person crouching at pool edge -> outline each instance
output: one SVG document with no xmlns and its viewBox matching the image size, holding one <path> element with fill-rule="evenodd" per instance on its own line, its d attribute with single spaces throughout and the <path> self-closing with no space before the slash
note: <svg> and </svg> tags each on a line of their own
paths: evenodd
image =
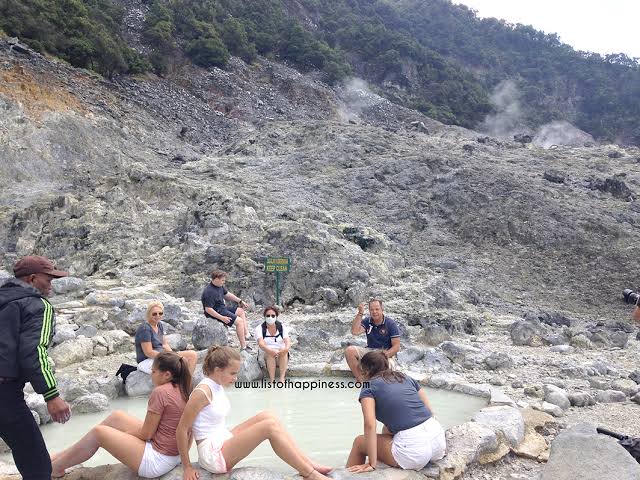
<svg viewBox="0 0 640 480">
<path fill-rule="evenodd" d="M 196 440 L 199 466 L 214 474 L 228 472 L 265 440 L 269 441 L 276 455 L 300 473 L 303 478 L 309 480 L 327 480 L 326 473 L 331 472 L 331 468 L 314 463 L 301 452 L 290 435 L 275 415 L 267 411 L 261 412 L 238 425 L 229 431 L 226 424 L 226 418 L 232 406 L 223 389 L 235 383 L 241 364 L 240 353 L 230 347 L 213 346 L 209 348 L 203 364 L 204 379 L 193 390 L 176 431 L 178 445 L 184 469 L 183 476 L 184 480 L 195 480 L 199 478 L 199 472 L 193 468 L 189 458 L 190 432 Z"/>
<path fill-rule="evenodd" d="M 176 439 L 176 428 L 184 409 L 190 393 L 192 378 L 186 359 L 173 352 L 163 352 L 154 357 L 151 369 L 151 378 L 155 387 L 149 398 L 147 412 L 144 422 L 122 411 L 115 411 L 72 446 L 61 452 L 51 455 L 53 470 L 52 476 L 61 478 L 65 473 L 65 469 L 83 462 L 91 458 L 101 446 L 117 459 L 142 477 L 149 478 L 159 477 L 169 472 L 181 462 Z"/>
<path fill-rule="evenodd" d="M 375 470 L 378 460 L 389 466 L 407 469 L 422 470 L 430 461 L 442 459 L 446 452 L 445 432 L 434 416 L 425 391 L 415 380 L 389 368 L 389 360 L 382 351 L 373 351 L 364 355 L 361 361 L 361 367 L 365 380 L 369 382 L 369 386 L 362 389 L 359 398 L 364 419 L 364 434 L 355 438 L 346 466 L 351 473 L 360 473 Z M 381 434 L 376 434 L 376 420 L 381 422 L 385 425 Z M 368 463 L 364 462 L 368 456 Z"/>
</svg>

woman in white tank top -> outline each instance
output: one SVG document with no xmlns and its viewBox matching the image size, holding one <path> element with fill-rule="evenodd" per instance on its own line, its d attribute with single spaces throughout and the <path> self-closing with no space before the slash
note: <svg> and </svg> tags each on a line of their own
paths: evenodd
<svg viewBox="0 0 640 480">
<path fill-rule="evenodd" d="M 299 472 L 305 480 L 330 480 L 325 476 L 332 468 L 314 463 L 303 454 L 278 419 L 269 411 L 262 412 L 229 430 L 226 425 L 226 416 L 230 410 L 230 403 L 224 391 L 224 387 L 231 385 L 236 381 L 241 364 L 241 357 L 238 352 L 229 347 L 214 347 L 210 348 L 204 360 L 203 369 L 205 377 L 192 392 L 176 431 L 177 441 L 184 469 L 183 480 L 196 480 L 199 475 L 190 463 L 189 454 L 190 439 L 189 432 L 191 430 L 198 448 L 198 462 L 201 467 L 213 473 L 226 473 L 247 456 L 261 443 L 266 440 L 270 442 L 275 453 L 284 461 Z"/>
</svg>

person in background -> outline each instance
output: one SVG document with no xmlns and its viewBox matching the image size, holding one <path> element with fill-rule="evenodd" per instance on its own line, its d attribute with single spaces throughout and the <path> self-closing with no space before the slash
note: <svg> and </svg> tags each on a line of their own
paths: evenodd
<svg viewBox="0 0 640 480">
<path fill-rule="evenodd" d="M 56 381 L 47 351 L 54 333 L 55 325 L 54 309 L 47 299 L 50 293 L 52 279 L 68 276 L 67 272 L 57 270 L 52 261 L 43 256 L 25 256 L 14 265 L 14 278 L 8 280 L 0 289 L 0 421 L 0 436 L 11 450 L 15 464 L 22 477 L 27 480 L 50 480 L 52 470 L 50 457 L 40 430 L 24 398 L 23 390 L 26 382 L 30 382 L 35 392 L 43 396 L 52 419 L 59 423 L 66 423 L 71 417 L 70 407 L 59 394 Z"/>
<path fill-rule="evenodd" d="M 277 455 L 307 480 L 329 480 L 325 475 L 331 468 L 314 463 L 301 452 L 290 435 L 276 417 L 270 412 L 262 412 L 238 425 L 229 431 L 226 425 L 226 418 L 232 406 L 223 389 L 235 383 L 241 364 L 241 354 L 230 347 L 213 346 L 208 350 L 203 366 L 205 377 L 195 388 L 188 402 L 177 429 L 177 439 L 183 465 L 183 480 L 197 480 L 200 473 L 192 467 L 189 456 L 189 431 L 196 440 L 199 466 L 214 474 L 229 472 L 239 462 L 247 456 L 262 442 L 268 440 Z"/>
<path fill-rule="evenodd" d="M 421 470 L 432 460 L 438 460 L 444 457 L 446 450 L 445 432 L 440 424 L 435 418 L 426 393 L 415 380 L 399 372 L 390 369 L 387 356 L 381 350 L 375 350 L 364 355 L 361 362 L 363 377 L 370 384 L 361 390 L 359 398 L 364 419 L 364 434 L 355 438 L 347 463 L 348 470 L 353 473 L 360 473 L 375 470 L 379 461 L 389 466 L 407 469 Z M 384 424 L 382 434 L 376 434 L 376 420 Z"/>
<path fill-rule="evenodd" d="M 367 338 L 367 347 L 352 346 L 348 346 L 345 351 L 345 358 L 357 382 L 362 382 L 362 374 L 360 368 L 360 361 L 364 354 L 370 351 L 377 350 L 382 351 L 389 360 L 392 368 L 396 367 L 395 356 L 400 348 L 400 333 L 397 325 L 394 320 L 384 314 L 383 303 L 381 299 L 373 299 L 369 301 L 369 317 L 363 318 L 364 312 L 364 303 L 360 304 L 352 323 L 351 332 L 354 335 L 360 335 L 365 333 Z"/>
<path fill-rule="evenodd" d="M 192 377 L 186 360 L 173 352 L 163 352 L 154 357 L 151 370 L 151 377 L 155 387 L 149 398 L 147 412 L 144 422 L 121 411 L 115 411 L 72 446 L 52 456 L 53 468 L 53 476 L 58 477 L 65 475 L 65 469 L 83 462 L 92 457 L 101 446 L 117 459 L 142 477 L 151 478 L 159 477 L 169 472 L 181 462 L 176 441 L 176 428 L 183 412 L 191 390 Z"/>
<path fill-rule="evenodd" d="M 251 347 L 246 345 L 246 340 L 250 338 L 245 309 L 247 305 L 243 300 L 227 290 L 224 286 L 227 277 L 227 273 L 219 270 L 214 270 L 211 275 L 211 280 L 204 290 L 201 298 L 205 316 L 216 320 L 228 327 L 235 326 L 236 333 L 240 344 L 241 350 L 251 350 Z M 230 306 L 226 305 L 225 300 L 229 300 L 236 303 L 238 306 Z"/>
<path fill-rule="evenodd" d="M 138 327 L 135 336 L 136 358 L 139 370 L 150 375 L 154 358 L 163 352 L 171 352 L 172 350 L 166 339 L 163 326 L 161 322 L 164 316 L 164 307 L 162 303 L 158 301 L 152 301 L 148 306 L 146 314 L 146 321 Z M 194 351 L 184 351 L 176 352 L 179 356 L 185 358 L 190 371 L 192 375 L 195 370 L 197 362 L 197 353 Z"/>
<path fill-rule="evenodd" d="M 288 332 L 288 328 L 281 323 L 278 319 L 278 311 L 275 306 L 268 306 L 263 312 L 264 322 L 256 327 L 255 332 L 255 338 L 257 339 L 259 348 L 264 352 L 266 365 L 270 381 L 274 382 L 277 365 L 280 370 L 279 381 L 284 383 L 289 359 L 289 351 L 291 344 Z"/>
</svg>

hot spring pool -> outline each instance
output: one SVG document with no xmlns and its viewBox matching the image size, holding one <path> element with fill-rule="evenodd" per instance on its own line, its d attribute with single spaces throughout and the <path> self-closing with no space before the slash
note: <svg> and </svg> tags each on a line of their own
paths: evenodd
<svg viewBox="0 0 640 480">
<path fill-rule="evenodd" d="M 357 400 L 360 389 L 354 388 L 301 390 L 292 388 L 274 389 L 244 389 L 231 387 L 226 391 L 233 406 L 227 421 L 230 429 L 261 410 L 268 409 L 276 413 L 304 452 L 315 461 L 337 467 L 345 465 L 354 437 L 362 433 L 363 424 L 360 406 Z M 437 418 L 445 429 L 469 420 L 473 414 L 486 405 L 486 399 L 443 390 L 426 389 Z M 76 441 L 91 428 L 107 416 L 108 411 L 92 414 L 76 414 L 66 425 L 50 424 L 43 426 L 41 430 L 50 451 L 55 452 L 67 447 Z M 266 441 L 237 466 L 262 466 L 285 472 L 292 470 L 276 456 Z M 112 410 L 120 409 L 143 420 L 146 412 L 147 398 L 128 398 L 124 397 L 111 402 Z M 94 466 L 118 461 L 102 449 L 84 466 Z M 194 445 L 191 451 L 191 459 L 197 462 L 197 452 Z M 0 460 L 11 461 L 11 454 L 2 454 Z M 295 377 L 295 381 L 312 380 Z M 329 377 L 322 381 L 331 381 Z M 337 378 L 338 382 L 346 378 Z"/>
</svg>

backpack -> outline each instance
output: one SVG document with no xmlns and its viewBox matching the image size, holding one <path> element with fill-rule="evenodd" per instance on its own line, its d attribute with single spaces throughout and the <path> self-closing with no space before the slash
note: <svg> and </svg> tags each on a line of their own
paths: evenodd
<svg viewBox="0 0 640 480">
<path fill-rule="evenodd" d="M 277 329 L 277 334 L 274 336 L 267 335 L 267 325 L 266 321 L 262 323 L 261 328 L 262 326 L 262 337 L 265 338 L 272 338 L 277 339 L 278 335 L 279 336 L 284 339 L 283 334 L 283 327 L 282 323 L 277 320 L 276 320 L 275 324 Z"/>
</svg>

